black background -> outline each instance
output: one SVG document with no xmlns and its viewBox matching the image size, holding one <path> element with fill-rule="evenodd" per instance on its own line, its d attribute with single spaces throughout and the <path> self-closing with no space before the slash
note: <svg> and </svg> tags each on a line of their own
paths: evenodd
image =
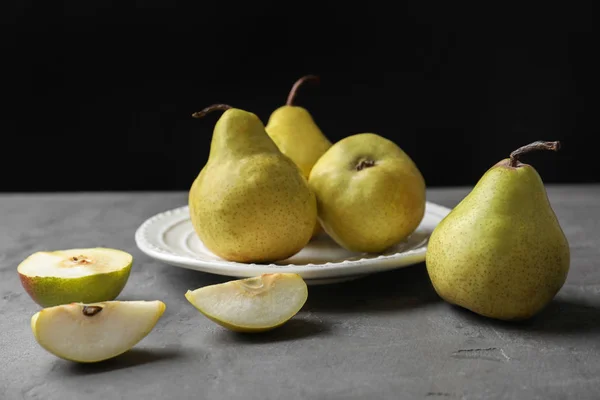
<svg viewBox="0 0 600 400">
<path fill-rule="evenodd" d="M 226 103 L 255 112 L 265 123 L 271 111 L 282 105 L 293 82 L 305 73 L 321 76 L 320 84 L 305 86 L 296 103 L 307 108 L 332 142 L 354 133 L 374 132 L 396 141 L 418 164 L 429 186 L 473 185 L 486 169 L 518 147 L 535 140 L 561 140 L 561 152 L 532 154 L 525 160 L 534 164 L 546 182 L 600 182 L 594 142 L 598 132 L 598 43 L 592 29 L 592 3 L 557 7 L 511 8 L 499 2 L 495 8 L 456 7 L 455 2 L 400 5 L 396 2 L 197 2 L 193 3 L 140 1 L 135 2 L 81 1 L 69 3 L 17 2 L 17 8 L 2 14 L 3 92 L 2 121 L 3 155 L 0 159 L 3 191 L 121 190 L 186 190 L 207 159 L 212 129 L 218 114 L 200 120 L 191 118 L 191 113 L 213 103 Z"/>
</svg>

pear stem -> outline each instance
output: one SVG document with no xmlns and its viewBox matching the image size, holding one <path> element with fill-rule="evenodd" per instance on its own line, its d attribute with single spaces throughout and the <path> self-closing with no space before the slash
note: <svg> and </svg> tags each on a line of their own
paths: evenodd
<svg viewBox="0 0 600 400">
<path fill-rule="evenodd" d="M 303 83 L 309 80 L 313 80 L 318 81 L 319 77 L 315 75 L 307 75 L 300 78 L 296 81 L 291 89 L 287 98 L 286 105 L 290 106 L 293 105 L 294 100 L 296 96 L 298 90 Z"/>
<path fill-rule="evenodd" d="M 360 171 L 366 168 L 369 168 L 374 166 L 375 165 L 375 161 L 371 160 L 364 160 L 364 159 L 357 163 L 356 168 L 355 166 L 356 171 Z"/>
<path fill-rule="evenodd" d="M 544 150 L 557 151 L 560 149 L 560 141 L 536 141 L 521 147 L 513 151 L 510 155 L 510 160 L 508 165 L 513 168 L 518 166 L 519 161 L 519 157 L 523 154 L 528 153 L 532 151 Z"/>
<path fill-rule="evenodd" d="M 225 111 L 232 108 L 232 107 L 226 104 L 214 104 L 212 105 L 207 107 L 200 111 L 196 112 L 192 114 L 192 117 L 197 118 L 201 118 L 210 113 L 218 110 Z"/>
</svg>

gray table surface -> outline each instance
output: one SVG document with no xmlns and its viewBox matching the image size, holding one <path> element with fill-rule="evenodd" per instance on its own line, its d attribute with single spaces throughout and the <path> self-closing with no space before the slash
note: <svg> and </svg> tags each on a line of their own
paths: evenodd
<svg viewBox="0 0 600 400">
<path fill-rule="evenodd" d="M 350 282 L 309 288 L 309 298 L 303 310 L 289 323 L 270 333 L 252 336 L 232 333 L 202 317 L 183 296 L 186 290 L 231 279 L 164 265 L 139 252 L 134 241 L 134 232 L 145 219 L 161 211 L 186 204 L 186 193 L 142 193 L 2 194 L 0 198 L 0 399 L 271 399 L 595 399 L 600 399 L 600 185 L 548 186 L 549 197 L 572 247 L 572 264 L 567 282 L 550 306 L 534 319 L 517 325 L 487 320 L 441 301 L 432 289 L 424 263 Z M 37 250 L 96 246 L 118 247 L 134 254 L 134 271 L 119 299 L 162 299 L 168 308 L 154 330 L 131 351 L 102 364 L 83 365 L 61 360 L 42 350 L 34 340 L 28 321 L 39 308 L 22 289 L 16 271 L 17 263 Z M 469 188 L 429 189 L 427 199 L 452 208 L 466 193 Z"/>
</svg>

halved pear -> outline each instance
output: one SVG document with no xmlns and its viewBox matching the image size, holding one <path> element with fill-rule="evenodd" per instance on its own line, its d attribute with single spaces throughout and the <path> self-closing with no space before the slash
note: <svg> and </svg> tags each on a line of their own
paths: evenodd
<svg viewBox="0 0 600 400">
<path fill-rule="evenodd" d="M 132 255 L 122 250 L 98 247 L 100 248 L 82 248 L 52 251 L 40 251 L 31 255 L 21 262 L 17 268 L 23 287 L 33 300 L 43 307 L 48 307 L 75 302 L 90 303 L 113 300 L 118 296 L 124 287 L 129 277 L 133 259 Z"/>
<path fill-rule="evenodd" d="M 31 319 L 31 327 L 36 340 L 44 349 L 58 357 L 75 362 L 86 363 L 98 362 L 115 357 L 129 350 L 150 333 L 164 312 L 167 306 L 161 301 L 110 301 L 87 304 L 81 303 L 74 303 L 45 308 L 35 314 Z"/>
<path fill-rule="evenodd" d="M 273 273 L 206 286 L 192 291 L 188 290 L 185 295 L 186 299 L 204 315 L 211 320 L 224 327 L 237 332 L 262 332 L 276 328 L 284 324 L 295 315 L 304 305 L 308 296 L 307 285 L 300 275 L 293 273 Z"/>
</svg>

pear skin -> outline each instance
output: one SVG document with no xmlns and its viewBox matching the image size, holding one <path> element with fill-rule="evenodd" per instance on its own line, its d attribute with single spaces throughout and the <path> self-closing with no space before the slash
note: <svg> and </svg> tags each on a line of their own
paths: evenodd
<svg viewBox="0 0 600 400">
<path fill-rule="evenodd" d="M 36 303 L 43 307 L 48 307 L 75 302 L 92 303 L 113 300 L 122 292 L 129 278 L 133 262 L 133 255 L 119 249 L 103 248 L 77 248 L 73 249 L 46 251 L 37 251 L 26 258 L 18 265 L 17 270 L 23 288 Z"/>
<path fill-rule="evenodd" d="M 486 317 L 504 320 L 523 320 L 534 316 L 548 304 L 562 287 L 567 277 L 570 263 L 569 245 L 549 201 L 542 179 L 532 166 L 519 162 L 516 157 L 527 151 L 543 148 L 556 149 L 558 142 L 537 142 L 511 153 L 511 158 L 505 159 L 488 169 L 470 192 L 436 227 L 430 238 L 426 255 L 426 267 L 435 291 L 446 301 Z"/>
<path fill-rule="evenodd" d="M 246 263 L 263 263 L 283 260 L 299 252 L 310 241 L 316 216 L 316 199 L 297 165 L 280 151 L 266 132 L 260 119 L 253 113 L 223 105 L 216 105 L 193 115 L 199 118 L 214 110 L 225 110 L 215 126 L 208 160 L 191 186 L 188 200 L 192 225 L 206 248 L 223 259 Z"/>
<path fill-rule="evenodd" d="M 315 164 L 309 176 L 309 184 L 317 196 L 318 219 L 327 234 L 341 246 L 351 251 L 373 253 L 379 253 L 404 240 L 418 227 L 425 213 L 426 197 L 426 185 L 423 177 L 413 160 L 399 147 L 392 141 L 373 133 L 362 133 L 349 136 L 334 144 Z"/>
<path fill-rule="evenodd" d="M 282 153 L 291 158 L 299 167 L 304 175 L 307 179 L 313 166 L 323 153 L 330 148 L 332 144 L 317 125 L 308 110 L 302 107 L 293 104 L 297 91 L 301 84 L 310 79 L 318 79 L 310 74 L 299 79 L 294 85 L 290 93 L 286 104 L 276 109 L 270 116 L 265 129 Z"/>
<path fill-rule="evenodd" d="M 278 108 L 270 115 L 265 129 L 282 153 L 292 159 L 300 169 L 305 178 L 308 179 L 311 169 L 319 158 L 333 145 L 320 129 L 307 109 L 293 104 L 298 90 L 302 84 L 310 80 L 318 80 L 318 76 L 306 75 L 297 80 L 294 84 L 289 94 L 285 105 Z M 317 219 L 312 236 L 316 236 L 323 231 Z"/>
</svg>

